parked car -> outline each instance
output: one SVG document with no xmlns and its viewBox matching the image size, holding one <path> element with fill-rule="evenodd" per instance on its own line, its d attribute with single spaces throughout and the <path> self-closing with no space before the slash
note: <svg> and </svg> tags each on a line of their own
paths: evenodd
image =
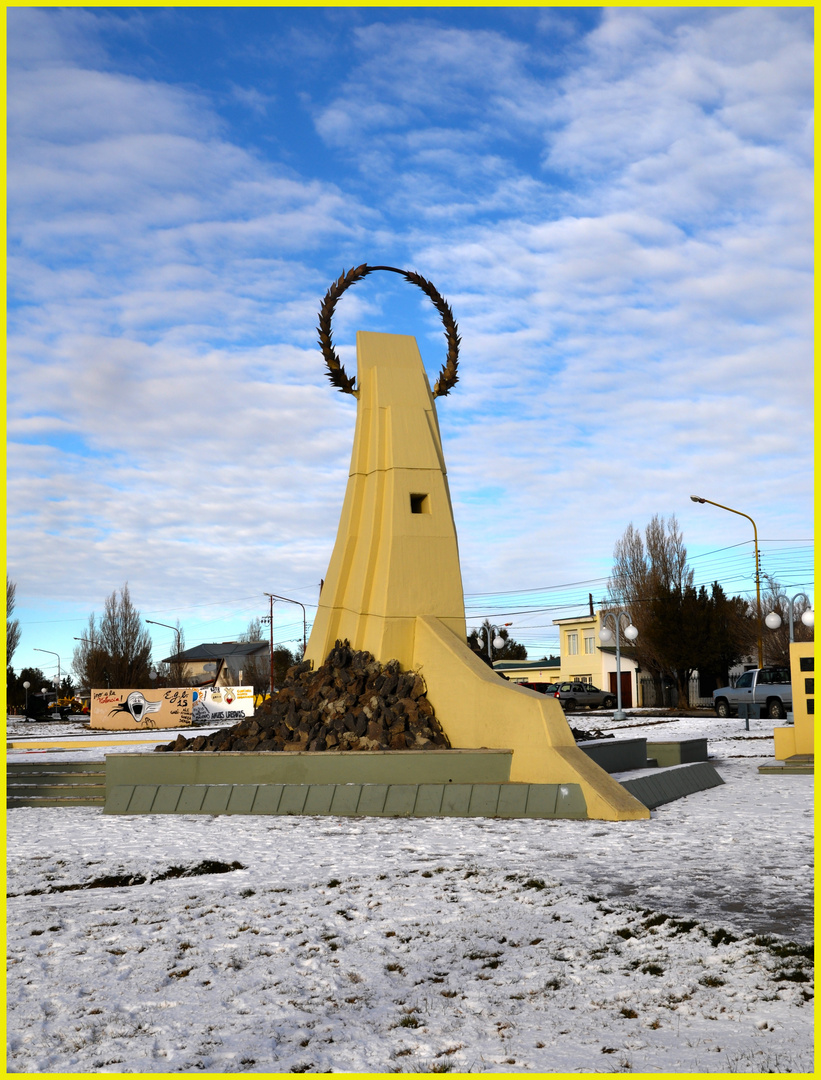
<svg viewBox="0 0 821 1080">
<path fill-rule="evenodd" d="M 792 689 L 789 669 L 780 667 L 766 667 L 746 671 L 738 678 L 735 687 L 722 687 L 713 692 L 714 709 L 719 717 L 735 716 L 740 705 L 756 705 L 762 707 L 766 716 L 771 719 L 785 719 L 787 711 L 792 710 Z"/>
<path fill-rule="evenodd" d="M 558 688 L 558 684 L 552 683 L 528 682 L 518 684 L 540 693 L 552 696 Z"/>
<path fill-rule="evenodd" d="M 578 707 L 584 706 L 590 708 L 611 708 L 616 706 L 616 697 L 611 693 L 600 689 L 590 684 L 579 682 L 564 682 L 557 684 L 553 696 L 557 698 L 566 712 L 572 711 Z"/>
</svg>

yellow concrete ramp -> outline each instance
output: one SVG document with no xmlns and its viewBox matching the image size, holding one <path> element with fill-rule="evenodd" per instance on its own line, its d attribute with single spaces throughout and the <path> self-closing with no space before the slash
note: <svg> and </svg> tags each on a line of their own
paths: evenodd
<svg viewBox="0 0 821 1080">
<path fill-rule="evenodd" d="M 578 783 L 582 786 L 589 817 L 608 820 L 648 819 L 651 812 L 577 747 L 559 702 L 526 688 L 506 683 L 438 620 L 430 616 L 418 616 L 416 625 L 414 666 L 424 677 L 428 696 L 453 747 L 512 748 L 511 782 L 550 784 Z"/>
</svg>

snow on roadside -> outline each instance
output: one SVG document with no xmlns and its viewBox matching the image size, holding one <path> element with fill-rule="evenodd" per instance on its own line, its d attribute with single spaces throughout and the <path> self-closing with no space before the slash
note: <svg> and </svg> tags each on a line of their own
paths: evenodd
<svg viewBox="0 0 821 1080">
<path fill-rule="evenodd" d="M 660 808 L 645 822 L 207 817 L 105 817 L 96 810 L 15 809 L 8 813 L 8 1069 L 18 1072 L 540 1071 L 744 1072 L 812 1071 L 812 777 L 758 775 L 763 742 L 736 721 L 710 735 L 710 747 L 725 784 Z M 693 721 L 663 724 L 664 737 L 693 737 Z M 218 862 L 226 872 L 160 878 L 175 867 L 213 871 Z M 627 733 L 659 738 L 660 727 L 650 724 Z"/>
</svg>

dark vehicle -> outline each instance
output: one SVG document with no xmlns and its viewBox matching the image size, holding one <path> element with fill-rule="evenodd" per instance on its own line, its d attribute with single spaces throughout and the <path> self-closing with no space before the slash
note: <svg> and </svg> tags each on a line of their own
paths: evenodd
<svg viewBox="0 0 821 1080">
<path fill-rule="evenodd" d="M 582 706 L 593 709 L 598 707 L 613 708 L 616 704 L 616 698 L 612 693 L 601 690 L 591 684 L 579 682 L 564 682 L 557 685 L 554 695 L 560 702 L 566 713 Z"/>
<path fill-rule="evenodd" d="M 552 683 L 528 682 L 518 684 L 533 690 L 539 693 L 550 695 L 552 696 L 558 688 L 558 684 Z"/>
</svg>

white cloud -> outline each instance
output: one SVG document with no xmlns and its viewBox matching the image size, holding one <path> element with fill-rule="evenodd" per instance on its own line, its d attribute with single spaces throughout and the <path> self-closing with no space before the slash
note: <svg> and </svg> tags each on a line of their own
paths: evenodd
<svg viewBox="0 0 821 1080">
<path fill-rule="evenodd" d="M 315 342 L 316 310 L 332 277 L 363 259 L 418 268 L 451 300 L 463 336 L 461 381 L 439 408 L 468 591 L 599 577 L 626 523 L 677 511 L 689 537 L 720 546 L 729 522 L 681 509 L 692 488 L 776 523 L 789 536 L 809 529 L 811 348 L 810 23 L 786 9 L 605 9 L 598 27 L 580 37 L 563 24 L 558 51 L 508 21 L 495 31 L 467 29 L 455 11 L 391 21 L 337 12 L 334 33 L 347 35 L 349 67 L 333 68 L 334 50 L 316 49 L 330 77 L 309 87 L 317 130 L 326 141 L 326 156 L 302 172 L 242 142 L 217 110 L 227 93 L 125 75 L 105 52 L 106 23 L 86 12 L 26 14 L 10 87 L 9 558 L 48 595 L 92 607 L 126 578 L 151 607 L 200 592 L 247 594 L 273 580 L 303 584 L 324 574 L 347 473 L 355 405 L 329 388 Z M 352 371 L 355 329 L 415 331 L 433 375 L 441 362 L 441 327 L 430 305 L 377 275 L 345 294 L 333 322 L 341 356 Z M 275 82 L 259 91 L 236 69 L 228 93 L 259 112 L 275 97 Z M 133 31 L 152 36 L 150 18 Z"/>
</svg>

